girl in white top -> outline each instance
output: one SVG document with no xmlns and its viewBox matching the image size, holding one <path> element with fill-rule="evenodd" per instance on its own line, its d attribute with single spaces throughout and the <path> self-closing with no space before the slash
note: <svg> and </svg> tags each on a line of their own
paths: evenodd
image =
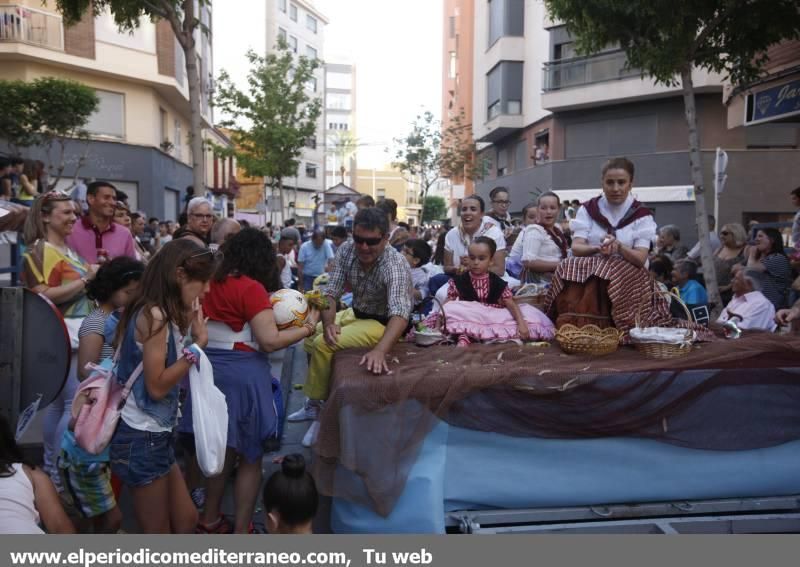
<svg viewBox="0 0 800 567">
<path fill-rule="evenodd" d="M 477 195 L 470 195 L 462 200 L 461 209 L 461 226 L 450 229 L 445 238 L 444 267 L 444 273 L 451 275 L 458 275 L 464 272 L 468 266 L 468 248 L 474 239 L 480 236 L 485 236 L 494 240 L 497 246 L 497 252 L 494 256 L 490 267 L 490 271 L 502 277 L 505 273 L 506 243 L 503 233 L 497 226 L 486 221 L 484 216 L 485 204 L 482 198 Z"/>
<path fill-rule="evenodd" d="M 568 240 L 557 225 L 558 216 L 560 211 L 560 199 L 555 193 L 547 192 L 539 197 L 537 203 L 538 222 L 527 228 L 525 234 L 522 255 L 522 262 L 528 273 L 527 281 L 549 281 L 559 264 L 568 254 Z"/>
<path fill-rule="evenodd" d="M 41 534 L 45 533 L 38 524 L 43 524 L 48 533 L 63 534 L 74 534 L 75 528 L 63 510 L 59 496 L 48 476 L 38 469 L 22 464 L 23 456 L 15 441 L 8 423 L 4 417 L 0 417 L 0 534 Z"/>
<path fill-rule="evenodd" d="M 590 256 L 598 254 L 605 256 L 618 255 L 635 266 L 644 268 L 651 244 L 655 243 L 657 227 L 651 212 L 634 199 L 631 193 L 634 174 L 634 165 L 625 158 L 615 158 L 606 163 L 602 171 L 603 196 L 592 199 L 583 205 L 570 225 L 573 235 L 572 251 L 575 256 Z"/>
</svg>

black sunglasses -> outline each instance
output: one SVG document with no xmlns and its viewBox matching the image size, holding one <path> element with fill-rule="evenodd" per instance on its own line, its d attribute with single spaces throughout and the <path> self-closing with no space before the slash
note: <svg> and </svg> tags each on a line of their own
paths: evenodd
<svg viewBox="0 0 800 567">
<path fill-rule="evenodd" d="M 353 240 L 355 244 L 365 244 L 368 246 L 375 246 L 381 243 L 384 238 L 385 237 L 365 238 L 359 236 L 353 235 Z"/>
</svg>

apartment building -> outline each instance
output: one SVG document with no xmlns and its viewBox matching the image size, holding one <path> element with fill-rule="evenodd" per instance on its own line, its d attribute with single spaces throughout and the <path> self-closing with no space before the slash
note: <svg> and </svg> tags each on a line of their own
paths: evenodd
<svg viewBox="0 0 800 567">
<path fill-rule="evenodd" d="M 411 182 L 399 171 L 387 165 L 380 169 L 360 169 L 356 172 L 354 189 L 360 193 L 372 196 L 376 202 L 387 198 L 395 200 L 398 205 L 398 220 L 408 223 L 413 226 L 419 226 L 421 222 L 421 205 L 419 197 L 420 188 L 418 183 Z"/>
<path fill-rule="evenodd" d="M 611 156 L 626 155 L 636 164 L 635 190 L 637 197 L 655 209 L 658 224 L 677 223 L 689 245 L 697 238 L 692 213 L 694 194 L 689 167 L 688 134 L 680 88 L 659 85 L 636 70 L 626 70 L 624 53 L 613 47 L 588 57 L 577 56 L 572 38 L 564 25 L 550 20 L 541 0 L 476 0 L 474 21 L 475 53 L 473 129 L 478 144 L 489 144 L 479 155 L 488 165 L 486 177 L 477 184 L 476 191 L 485 197 L 495 185 L 509 187 L 514 214 L 539 193 L 552 188 L 564 198 L 583 200 L 600 192 L 600 166 Z M 712 167 L 717 146 L 726 150 L 729 157 L 727 186 L 719 201 L 720 222 L 738 222 L 787 209 L 786 192 L 800 183 L 800 165 L 797 126 L 767 125 L 728 127 L 728 108 L 723 100 L 723 76 L 695 69 L 693 76 L 697 94 L 697 116 L 704 162 L 705 187 L 713 194 Z"/>
<path fill-rule="evenodd" d="M 464 127 L 472 127 L 473 109 L 474 58 L 475 0 L 444 0 L 443 34 L 442 119 L 443 129 L 449 127 L 453 118 L 463 112 L 465 117 Z M 474 193 L 474 181 L 457 176 L 450 179 L 453 198 L 459 198 Z"/>
<path fill-rule="evenodd" d="M 284 180 L 282 194 L 271 195 L 270 205 L 276 222 L 282 223 L 284 219 L 293 218 L 312 226 L 316 207 L 315 200 L 325 188 L 325 112 L 323 111 L 318 121 L 315 135 L 310 137 L 299 160 L 299 165 L 295 176 Z M 324 30 L 329 21 L 314 5 L 310 0 L 265 0 L 265 48 L 267 53 L 274 51 L 280 38 L 287 42 L 294 53 L 322 60 L 324 51 Z M 322 66 L 307 86 L 310 96 L 323 98 L 325 90 L 325 72 Z"/>
<path fill-rule="evenodd" d="M 341 182 L 350 187 L 354 186 L 357 167 L 356 151 L 357 147 L 356 122 L 356 68 L 353 64 L 332 62 L 325 65 L 325 173 L 325 187 L 330 188 Z"/>
<path fill-rule="evenodd" d="M 32 80 L 47 76 L 76 80 L 95 89 L 101 103 L 87 125 L 91 138 L 87 162 L 78 173 L 80 178 L 109 180 L 128 194 L 130 206 L 161 218 L 177 218 L 181 208 L 182 191 L 192 184 L 190 134 L 190 106 L 183 54 L 167 22 L 144 19 L 133 33 L 120 33 L 108 12 L 95 18 L 88 16 L 73 26 L 65 26 L 52 1 L 18 0 L 13 4 L 0 6 L 0 59 L 4 79 Z M 213 123 L 209 97 L 213 70 L 211 34 L 198 34 L 198 55 L 201 73 L 203 121 L 207 128 Z M 70 144 L 66 175 L 70 176 L 58 185 L 69 186 L 78 158 L 84 151 L 83 144 Z M 206 5 L 201 12 L 201 21 L 211 31 L 210 10 Z M 212 169 L 213 155 L 209 152 L 204 156 L 207 174 Z M 27 155 L 38 160 L 46 157 L 32 147 Z"/>
</svg>

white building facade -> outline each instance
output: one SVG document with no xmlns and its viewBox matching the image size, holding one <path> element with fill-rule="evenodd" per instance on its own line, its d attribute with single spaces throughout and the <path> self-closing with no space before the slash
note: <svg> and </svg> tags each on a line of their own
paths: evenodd
<svg viewBox="0 0 800 567">
<path fill-rule="evenodd" d="M 332 62 L 325 65 L 325 136 L 326 147 L 325 168 L 325 179 L 326 187 L 331 187 L 340 182 L 354 188 L 357 165 L 356 160 L 356 68 L 353 64 Z M 344 167 L 344 176 L 342 176 L 341 167 Z"/>
</svg>

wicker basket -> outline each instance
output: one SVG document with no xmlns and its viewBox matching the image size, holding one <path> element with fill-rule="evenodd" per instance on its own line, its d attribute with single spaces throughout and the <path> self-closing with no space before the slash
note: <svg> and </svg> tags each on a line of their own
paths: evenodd
<svg viewBox="0 0 800 567">
<path fill-rule="evenodd" d="M 690 353 L 692 349 L 692 344 L 693 332 L 687 329 L 685 342 L 680 344 L 654 343 L 644 343 L 632 342 L 638 351 L 648 358 L 659 359 L 670 359 L 684 356 Z M 658 290 L 654 286 L 654 293 L 658 293 L 670 296 L 673 300 L 677 301 L 684 310 L 687 316 L 688 321 L 692 320 L 689 310 L 685 303 L 675 294 L 668 291 Z M 648 303 L 647 301 L 642 301 L 636 315 L 636 327 L 641 329 L 641 312 L 644 305 Z"/>
<path fill-rule="evenodd" d="M 569 324 L 564 324 L 556 331 L 556 339 L 563 351 L 569 354 L 582 354 L 599 356 L 615 352 L 619 345 L 621 334 L 617 329 L 612 327 L 601 329 L 594 325 L 587 325 L 580 327 Z"/>
<path fill-rule="evenodd" d="M 442 303 L 433 296 L 433 300 L 439 308 L 441 317 L 441 321 L 439 329 L 432 329 L 428 332 L 414 331 L 414 341 L 417 346 L 431 346 L 449 341 L 449 338 L 446 329 L 446 315 L 444 311 Z"/>
</svg>

